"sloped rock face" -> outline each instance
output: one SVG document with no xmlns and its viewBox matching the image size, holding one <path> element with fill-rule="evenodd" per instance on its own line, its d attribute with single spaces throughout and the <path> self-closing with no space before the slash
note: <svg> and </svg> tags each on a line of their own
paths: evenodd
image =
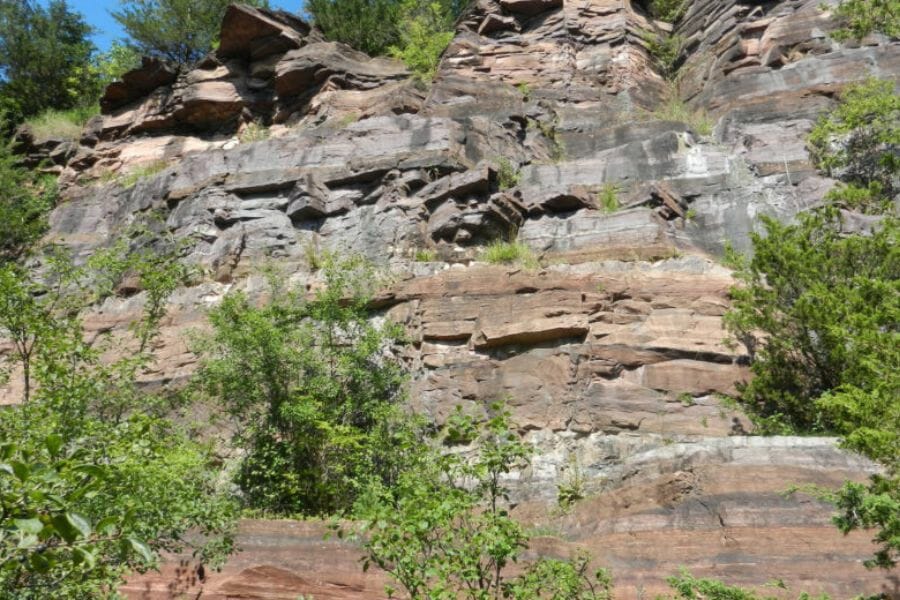
<svg viewBox="0 0 900 600">
<path fill-rule="evenodd" d="M 411 369 L 411 405 L 439 422 L 459 404 L 471 412 L 505 397 L 523 434 L 537 451 L 532 467 L 513 479 L 519 516 L 543 533 L 531 550 L 562 556 L 582 546 L 615 572 L 618 598 L 656 595 L 679 565 L 741 585 L 760 585 L 779 577 L 793 587 L 840 597 L 897 590 L 883 574 L 861 568 L 873 548 L 864 534 L 844 538 L 831 526 L 828 507 L 808 497 L 781 494 L 791 484 L 831 485 L 872 472 L 872 465 L 836 450 L 834 439 L 748 437 L 748 421 L 720 401 L 748 376 L 746 355 L 725 344 L 722 322 L 732 278 L 714 259 L 726 242 L 745 250 L 760 214 L 786 219 L 819 201 L 833 183 L 814 172 L 803 144 L 806 133 L 842 87 L 871 75 L 889 77 L 900 72 L 898 43 L 876 38 L 841 47 L 826 35 L 835 26 L 819 0 L 770 1 L 696 0 L 674 31 L 685 39 L 677 91 L 660 75 L 645 39 L 669 30 L 628 0 L 479 0 L 462 19 L 430 91 L 419 91 L 398 62 L 372 58 L 330 42 L 290 14 L 230 7 L 218 52 L 185 74 L 149 62 L 107 92 L 103 114 L 90 125 L 73 157 L 62 162 L 66 201 L 53 212 L 50 238 L 83 257 L 111 242 L 132 223 L 153 216 L 186 245 L 185 260 L 202 268 L 205 280 L 174 294 L 156 366 L 143 375 L 149 385 L 176 384 L 190 375 L 197 359 L 185 347 L 185 330 L 203 326 L 205 310 L 232 289 L 261 293 L 260 265 L 274 260 L 297 287 L 318 285 L 314 256 L 323 251 L 362 253 L 390 274 L 391 283 L 376 300 L 381 314 L 406 325 L 412 342 L 403 357 Z M 192 565 L 173 562 L 159 575 L 137 578 L 124 589 L 134 598 L 170 598 L 182 593 L 205 598 L 382 598 L 383 575 L 361 575 L 353 547 L 322 540 L 315 525 L 250 521 L 243 525 L 242 552 L 220 573 L 198 578 Z M 484 243 L 509 236 L 531 248 L 541 267 L 496 266 L 478 262 Z M 120 327 L 140 310 L 142 296 L 109 300 L 84 320 L 97 331 Z M 677 92 L 690 110 L 706 111 L 714 125 L 711 134 L 694 124 L 663 120 L 655 110 Z M 166 168 L 132 186 L 91 184 L 91 179 L 158 161 Z M 565 515 L 555 507 L 557 486 L 578 474 L 588 496 Z M 269 140 L 243 143 L 236 134 L 253 121 L 271 125 Z M 423 249 L 433 261 L 416 262 Z"/>
</svg>

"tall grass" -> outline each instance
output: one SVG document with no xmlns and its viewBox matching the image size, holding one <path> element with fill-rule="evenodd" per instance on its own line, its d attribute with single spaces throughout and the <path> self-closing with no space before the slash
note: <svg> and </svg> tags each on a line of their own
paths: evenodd
<svg viewBox="0 0 900 600">
<path fill-rule="evenodd" d="M 492 264 L 510 264 L 517 263 L 529 268 L 537 267 L 539 263 L 531 250 L 526 244 L 516 241 L 511 241 L 495 240 L 485 248 L 480 259 Z"/>
<path fill-rule="evenodd" d="M 36 140 L 41 141 L 57 137 L 76 141 L 80 136 L 83 129 L 88 120 L 99 113 L 99 105 L 93 105 L 63 110 L 50 109 L 26 121 L 27 125 L 32 129 Z"/>
</svg>

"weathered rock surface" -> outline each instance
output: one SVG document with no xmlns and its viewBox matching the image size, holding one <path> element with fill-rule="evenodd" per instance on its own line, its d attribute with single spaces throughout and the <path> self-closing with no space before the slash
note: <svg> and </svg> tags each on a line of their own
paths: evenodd
<svg viewBox="0 0 900 600">
<path fill-rule="evenodd" d="M 871 76 L 898 77 L 900 44 L 880 38 L 843 46 L 827 36 L 835 26 L 819 0 L 696 0 L 673 31 L 687 40 L 679 64 L 680 97 L 695 114 L 687 123 L 668 121 L 655 111 L 675 93 L 648 51 L 647 37 L 669 27 L 651 20 L 637 2 L 614 0 L 480 0 L 465 14 L 428 93 L 419 90 L 399 62 L 371 58 L 329 41 L 294 16 L 244 7 L 228 9 L 218 50 L 189 72 L 177 74 L 149 61 L 107 92 L 103 113 L 59 159 L 67 199 L 52 214 L 49 238 L 83 257 L 111 242 L 131 224 L 154 215 L 185 245 L 185 260 L 202 268 L 204 280 L 176 292 L 163 328 L 158 361 L 143 377 L 149 385 L 176 385 L 192 373 L 196 359 L 185 346 L 185 330 L 203 326 L 205 309 L 234 288 L 260 294 L 259 265 L 274 260 L 297 287 L 318 285 L 309 257 L 323 251 L 362 253 L 392 275 L 376 306 L 409 330 L 410 402 L 440 423 L 458 404 L 472 412 L 505 397 L 518 426 L 537 452 L 533 466 L 514 480 L 519 515 L 545 534 L 531 550 L 561 555 L 582 546 L 615 572 L 618 598 L 653 597 L 679 565 L 749 587 L 780 577 L 794 589 L 846 598 L 861 593 L 900 593 L 887 575 L 860 566 L 873 549 L 865 534 L 844 538 L 829 524 L 829 508 L 807 497 L 781 494 L 791 484 L 833 485 L 871 473 L 873 466 L 835 449 L 834 439 L 750 437 L 748 420 L 720 402 L 748 375 L 747 356 L 725 344 L 722 323 L 732 279 L 714 260 L 726 242 L 745 250 L 762 213 L 785 220 L 820 201 L 833 182 L 814 172 L 805 149 L 805 134 L 842 87 Z M 130 597 L 277 598 L 382 598 L 383 575 L 361 575 L 352 546 L 321 540 L 314 524 L 246 521 L 238 554 L 222 573 L 195 580 L 191 566 L 172 563 L 159 575 L 138 578 L 125 589 Z M 142 294 L 108 300 L 84 319 L 96 331 L 121 328 L 141 309 Z M 478 262 L 485 243 L 508 237 L 529 247 L 541 266 L 496 266 Z M 589 496 L 563 516 L 555 508 L 557 487 L 579 469 Z M 90 181 L 148 164 L 165 167 L 128 188 Z M 269 140 L 240 141 L 249 123 L 269 124 Z"/>
</svg>

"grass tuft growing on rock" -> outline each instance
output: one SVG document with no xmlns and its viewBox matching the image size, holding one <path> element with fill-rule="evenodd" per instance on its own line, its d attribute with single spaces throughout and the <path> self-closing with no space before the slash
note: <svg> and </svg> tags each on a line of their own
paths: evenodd
<svg viewBox="0 0 900 600">
<path fill-rule="evenodd" d="M 535 267 L 539 264 L 531 249 L 526 244 L 516 241 L 510 241 L 496 240 L 486 247 L 480 258 L 491 264 L 520 264 L 529 268 Z"/>
<path fill-rule="evenodd" d="M 139 166 L 118 178 L 118 183 L 123 187 L 127 189 L 133 187 L 139 181 L 145 178 L 150 177 L 160 172 L 166 168 L 167 164 L 164 160 L 157 160 L 147 164 Z"/>
<path fill-rule="evenodd" d="M 34 134 L 36 140 L 46 140 L 52 138 L 59 138 L 75 140 L 79 138 L 84 127 L 88 120 L 99 113 L 99 105 L 90 105 L 92 106 L 81 107 L 65 110 L 50 109 L 26 121 Z"/>
</svg>

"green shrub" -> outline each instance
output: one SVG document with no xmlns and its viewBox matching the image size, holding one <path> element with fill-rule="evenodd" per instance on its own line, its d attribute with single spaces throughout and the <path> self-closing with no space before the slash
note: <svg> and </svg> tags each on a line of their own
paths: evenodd
<svg viewBox="0 0 900 600">
<path fill-rule="evenodd" d="M 526 244 L 515 241 L 509 242 L 501 240 L 496 240 L 487 246 L 481 255 L 481 259 L 492 264 L 507 264 L 518 263 L 530 268 L 537 264 L 537 260 L 534 256 L 532 251 Z"/>
<path fill-rule="evenodd" d="M 683 15 L 687 8 L 688 0 L 650 0 L 649 5 L 650 14 L 656 19 L 670 23 L 674 23 Z"/>
<path fill-rule="evenodd" d="M 847 26 L 836 31 L 833 35 L 836 39 L 841 40 L 853 39 L 860 40 L 871 33 L 880 33 L 892 39 L 900 38 L 900 0 L 841 0 L 835 12 L 835 16 Z"/>
<path fill-rule="evenodd" d="M 900 170 L 900 159 L 896 153 L 900 142 L 900 96 L 894 90 L 894 82 L 874 80 L 848 87 L 841 95 L 841 101 L 835 109 L 822 116 L 809 134 L 808 145 L 814 164 L 828 175 L 839 178 L 848 185 L 836 189 L 830 198 L 861 208 L 867 212 L 882 212 L 885 207 L 890 205 L 897 190 L 895 183 Z"/>
<path fill-rule="evenodd" d="M 511 162 L 506 157 L 500 157 L 497 161 L 497 171 L 498 185 L 501 190 L 509 189 L 518 185 L 521 178 L 521 174 L 519 170 L 515 168 Z"/>
<path fill-rule="evenodd" d="M 33 132 L 37 140 L 43 140 L 60 137 L 66 139 L 77 140 L 80 136 L 84 127 L 88 120 L 99 113 L 99 105 L 92 105 L 84 107 L 78 107 L 66 110 L 49 109 L 34 117 L 30 118 L 26 122 Z"/>
<path fill-rule="evenodd" d="M 661 74 L 667 79 L 673 79 L 677 70 L 676 66 L 681 54 L 683 47 L 683 38 L 676 35 L 648 34 L 644 38 L 647 49 L 650 55 L 653 59 L 660 70 Z"/>
<path fill-rule="evenodd" d="M 356 512 L 362 519 L 361 531 L 365 555 L 362 568 L 375 565 L 384 571 L 403 588 L 409 598 L 508 598 L 516 600 L 532 600 L 536 598 L 577 598 L 581 600 L 609 600 L 611 593 L 611 578 L 605 570 L 589 571 L 589 556 L 580 554 L 568 560 L 542 558 L 523 566 L 520 557 L 527 544 L 528 536 L 522 526 L 510 516 L 509 491 L 503 483 L 508 473 L 526 466 L 530 453 L 512 428 L 508 414 L 501 404 L 491 406 L 493 416 L 478 428 L 477 455 L 468 460 L 456 454 L 442 455 L 423 447 L 417 453 L 421 458 L 418 468 L 401 475 L 395 487 L 373 486 L 358 501 Z M 521 564 L 521 575 L 511 575 L 506 567 Z"/>
<path fill-rule="evenodd" d="M 573 456 L 569 462 L 569 466 L 566 478 L 557 485 L 557 502 L 559 506 L 563 511 L 567 511 L 577 502 L 585 498 L 585 479 L 576 458 Z"/>
<path fill-rule="evenodd" d="M 783 599 L 783 595 L 773 596 L 764 596 L 752 591 L 727 585 L 717 580 L 704 578 L 700 579 L 693 577 L 687 570 L 682 569 L 679 575 L 667 578 L 667 582 L 675 592 L 675 596 L 665 597 L 659 597 L 658 600 L 776 600 Z M 798 594 L 797 600 L 829 600 L 828 596 L 824 594 L 815 598 L 806 593 Z M 773 585 L 784 589 L 784 583 L 777 579 Z"/>
<path fill-rule="evenodd" d="M 10 144 L 0 140 L 0 267 L 6 262 L 18 260 L 25 256 L 46 230 L 48 213 L 55 203 L 57 191 L 53 178 L 39 177 L 18 165 L 18 156 L 13 153 Z"/>
<path fill-rule="evenodd" d="M 388 52 L 392 57 L 402 60 L 419 81 L 430 82 L 439 64 L 441 54 L 454 37 L 453 22 L 455 15 L 451 14 L 441 2 L 423 2 L 423 0 L 405 0 L 401 6 L 402 19 L 398 43 L 389 47 Z"/>
<path fill-rule="evenodd" d="M 386 54 L 391 46 L 397 46 L 401 39 L 400 25 L 402 12 L 402 3 L 397 0 L 306 0 L 305 9 L 313 18 L 315 25 L 323 32 L 327 39 L 342 42 L 373 56 Z"/>
<path fill-rule="evenodd" d="M 0 412 L 0 491 L 0 597 L 26 600 L 96 598 L 107 597 L 131 571 L 153 568 L 161 551 L 195 550 L 200 561 L 220 561 L 231 551 L 235 506 L 220 490 L 211 446 L 193 441 L 183 429 L 165 416 L 173 407 L 168 398 L 153 395 L 139 387 L 136 379 L 155 361 L 152 350 L 169 294 L 184 281 L 185 269 L 165 247 L 168 242 L 134 231 L 128 242 L 94 254 L 84 266 L 76 267 L 69 258 L 59 253 L 43 256 L 47 284 L 12 264 L 0 266 L 0 335 L 12 342 L 12 352 L 3 359 L 20 367 L 24 382 L 21 402 Z M 136 279 L 144 293 L 144 314 L 129 326 L 124 341 L 101 335 L 86 341 L 80 315 L 92 304 L 109 295 L 126 276 Z"/>
<path fill-rule="evenodd" d="M 387 350 L 400 339 L 400 328 L 389 323 L 381 327 L 370 323 L 367 303 L 374 286 L 372 267 L 356 257 L 342 260 L 326 255 L 321 259 L 325 285 L 310 301 L 295 291 L 283 288 L 278 277 L 270 277 L 269 301 L 256 307 L 243 293 L 230 294 L 209 315 L 213 333 L 197 345 L 203 362 L 199 375 L 200 389 L 217 402 L 240 424 L 233 443 L 247 450 L 236 475 L 245 507 L 268 513 L 286 515 L 328 515 L 348 510 L 372 479 L 391 486 L 407 459 L 401 442 L 408 431 L 400 410 L 404 377 L 401 365 Z"/>
</svg>

